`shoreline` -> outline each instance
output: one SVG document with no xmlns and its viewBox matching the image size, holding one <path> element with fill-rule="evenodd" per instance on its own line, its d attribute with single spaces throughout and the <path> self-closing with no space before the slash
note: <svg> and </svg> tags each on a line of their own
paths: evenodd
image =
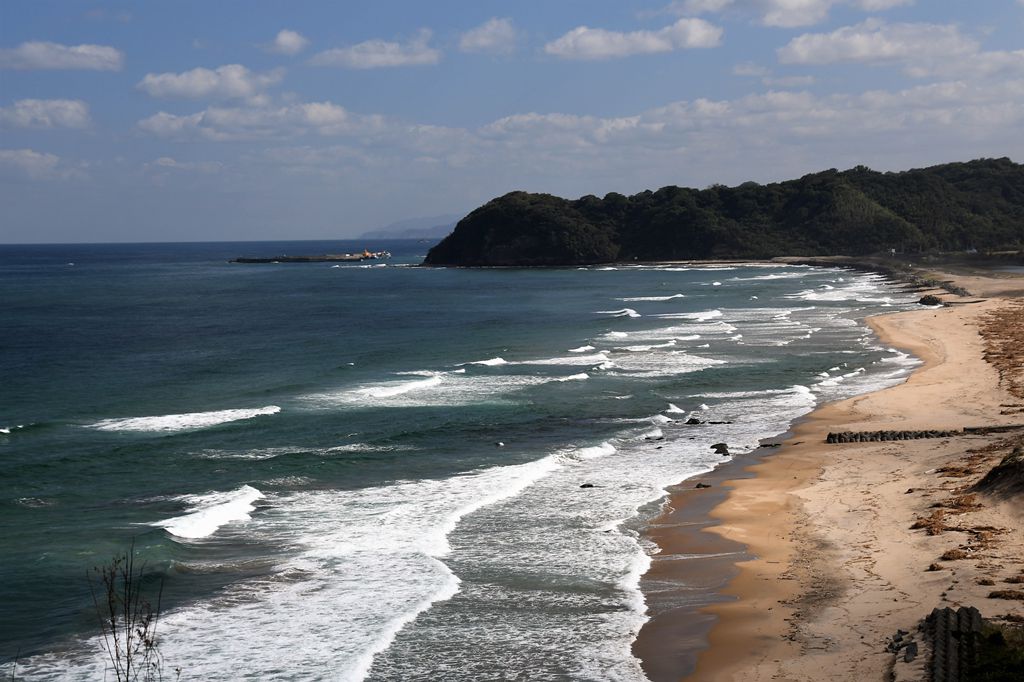
<svg viewBox="0 0 1024 682">
<path fill-rule="evenodd" d="M 671 488 L 665 511 L 653 520 L 646 536 L 660 547 L 644 580 L 651 616 L 632 647 L 652 681 L 686 679 L 704 680 L 819 679 L 822 668 L 845 665 L 850 679 L 880 678 L 895 669 L 894 654 L 884 652 L 886 635 L 911 628 L 934 606 L 946 605 L 954 591 L 966 593 L 955 602 L 978 606 L 987 617 L 1008 604 L 984 605 L 986 587 L 956 579 L 947 587 L 950 575 L 972 573 L 956 566 L 920 575 L 950 539 L 923 541 L 908 527 L 932 494 L 910 495 L 908 481 L 928 484 L 935 491 L 935 473 L 922 463 L 961 457 L 970 444 L 998 441 L 996 436 L 967 435 L 935 440 L 825 445 L 828 431 L 942 429 L 1024 423 L 1024 415 L 1001 415 L 998 405 L 1017 400 L 1000 387 L 1000 375 L 980 357 L 979 318 L 1005 306 L 1020 291 L 1021 279 L 979 277 L 973 272 L 966 276 L 947 275 L 957 287 L 996 297 L 970 305 L 909 311 L 869 318 L 868 323 L 884 342 L 916 356 L 924 362 L 903 384 L 820 406 L 794 423 L 781 449 L 759 455 L 759 450 Z M 715 593 L 700 603 L 672 602 L 670 584 L 685 586 L 695 579 L 687 573 L 716 575 Z M 889 538 L 873 536 L 868 526 L 849 523 L 865 509 L 873 509 L 874 523 L 888 527 Z M 990 503 L 983 511 L 1005 525 L 1022 527 L 1012 512 Z M 866 459 L 877 452 L 906 462 L 904 469 L 883 458 Z M 874 486 L 850 493 L 853 478 Z M 712 489 L 693 490 L 695 481 L 711 481 Z M 1012 545 L 1013 556 L 1024 556 L 1024 548 Z M 826 615 L 847 625 L 828 623 Z M 884 504 L 879 490 L 887 487 Z M 844 504 L 848 495 L 858 503 Z"/>
</svg>

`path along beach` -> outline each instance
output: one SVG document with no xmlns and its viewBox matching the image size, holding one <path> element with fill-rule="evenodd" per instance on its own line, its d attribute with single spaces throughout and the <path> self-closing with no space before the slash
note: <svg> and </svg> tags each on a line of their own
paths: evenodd
<svg viewBox="0 0 1024 682">
<path fill-rule="evenodd" d="M 1024 279 L 996 274 L 942 274 L 973 295 L 962 297 L 934 290 L 948 305 L 875 317 L 868 321 L 885 343 L 918 356 L 925 363 L 902 385 L 823 406 L 796 424 L 779 448 L 764 448 L 677 487 L 647 534 L 661 549 L 645 579 L 651 616 L 633 647 L 651 680 L 821 680 L 824 673 L 836 680 L 924 679 L 927 650 L 910 662 L 886 650 L 887 640 L 900 630 L 913 633 L 932 608 L 973 606 L 995 621 L 1024 616 L 1024 601 L 989 598 L 993 590 L 1017 590 L 1024 567 L 1024 508 L 1010 497 L 974 492 L 972 486 L 1024 440 L 1024 428 L 925 439 L 827 444 L 828 433 L 972 429 L 1024 425 Z M 702 601 L 686 597 L 710 590 L 717 594 Z M 694 658 L 692 651 L 706 641 L 708 646 Z M 697 481 L 709 483 L 711 488 L 694 489 Z"/>
</svg>

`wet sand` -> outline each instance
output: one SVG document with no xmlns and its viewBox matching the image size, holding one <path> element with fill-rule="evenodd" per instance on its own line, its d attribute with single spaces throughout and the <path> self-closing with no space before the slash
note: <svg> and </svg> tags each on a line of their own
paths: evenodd
<svg viewBox="0 0 1024 682">
<path fill-rule="evenodd" d="M 918 679 L 925 656 L 905 665 L 885 650 L 886 639 L 900 629 L 911 631 L 934 606 L 974 605 L 987 617 L 1023 613 L 1021 603 L 987 598 L 994 587 L 1024 570 L 1024 520 L 1019 509 L 1000 500 L 970 495 L 969 486 L 998 462 L 1023 432 L 918 440 L 837 444 L 823 442 L 830 431 L 938 429 L 1024 424 L 1024 397 L 1013 377 L 1024 361 L 1023 309 L 1014 298 L 1024 280 L 972 276 L 957 283 L 986 297 L 957 297 L 937 291 L 953 305 L 878 317 L 869 321 L 885 342 L 920 357 L 926 363 L 900 386 L 823 406 L 797 424 L 781 449 L 731 463 L 704 477 L 714 487 L 695 491 L 696 478 L 671 491 L 666 512 L 653 523 L 648 536 L 661 547 L 643 584 L 653 616 L 633 646 L 651 680 L 819 680 L 827 670 L 831 679 Z M 910 527 L 920 518 L 932 518 L 938 508 L 945 515 L 944 529 L 933 535 Z M 957 550 L 965 559 L 942 559 L 948 550 Z M 701 589 L 716 591 L 712 596 L 695 597 Z"/>
</svg>

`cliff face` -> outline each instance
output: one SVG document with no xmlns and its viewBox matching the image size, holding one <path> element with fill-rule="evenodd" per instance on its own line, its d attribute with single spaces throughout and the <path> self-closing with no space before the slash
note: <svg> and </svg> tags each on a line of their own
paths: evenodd
<svg viewBox="0 0 1024 682">
<path fill-rule="evenodd" d="M 490 201 L 461 220 L 453 232 L 427 254 L 425 265 L 575 265 L 632 260 L 739 258 L 766 258 L 783 255 L 864 255 L 896 249 L 901 252 L 1010 248 L 1024 245 L 1024 167 L 1005 158 L 949 164 L 897 173 L 880 173 L 861 166 L 842 172 L 829 170 L 781 183 L 762 185 L 750 182 L 733 188 L 714 186 L 700 190 L 672 186 L 627 197 L 618 193 L 568 200 L 550 195 L 513 192 Z"/>
</svg>

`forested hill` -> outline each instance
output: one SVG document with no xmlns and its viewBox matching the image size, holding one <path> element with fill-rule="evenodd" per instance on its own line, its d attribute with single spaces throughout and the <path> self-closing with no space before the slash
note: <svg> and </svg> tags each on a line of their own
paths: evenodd
<svg viewBox="0 0 1024 682">
<path fill-rule="evenodd" d="M 427 253 L 426 265 L 567 265 L 639 260 L 766 258 L 785 255 L 865 255 L 896 250 L 902 253 L 1020 248 L 1024 243 L 1024 166 L 1005 158 L 948 164 L 896 173 L 881 173 L 862 166 L 841 172 L 833 169 L 766 186 L 750 182 L 732 188 L 718 185 L 701 190 L 670 186 L 629 196 L 613 193 L 570 200 L 546 194 L 514 192 L 490 201 L 461 220 L 452 233 Z"/>
</svg>

